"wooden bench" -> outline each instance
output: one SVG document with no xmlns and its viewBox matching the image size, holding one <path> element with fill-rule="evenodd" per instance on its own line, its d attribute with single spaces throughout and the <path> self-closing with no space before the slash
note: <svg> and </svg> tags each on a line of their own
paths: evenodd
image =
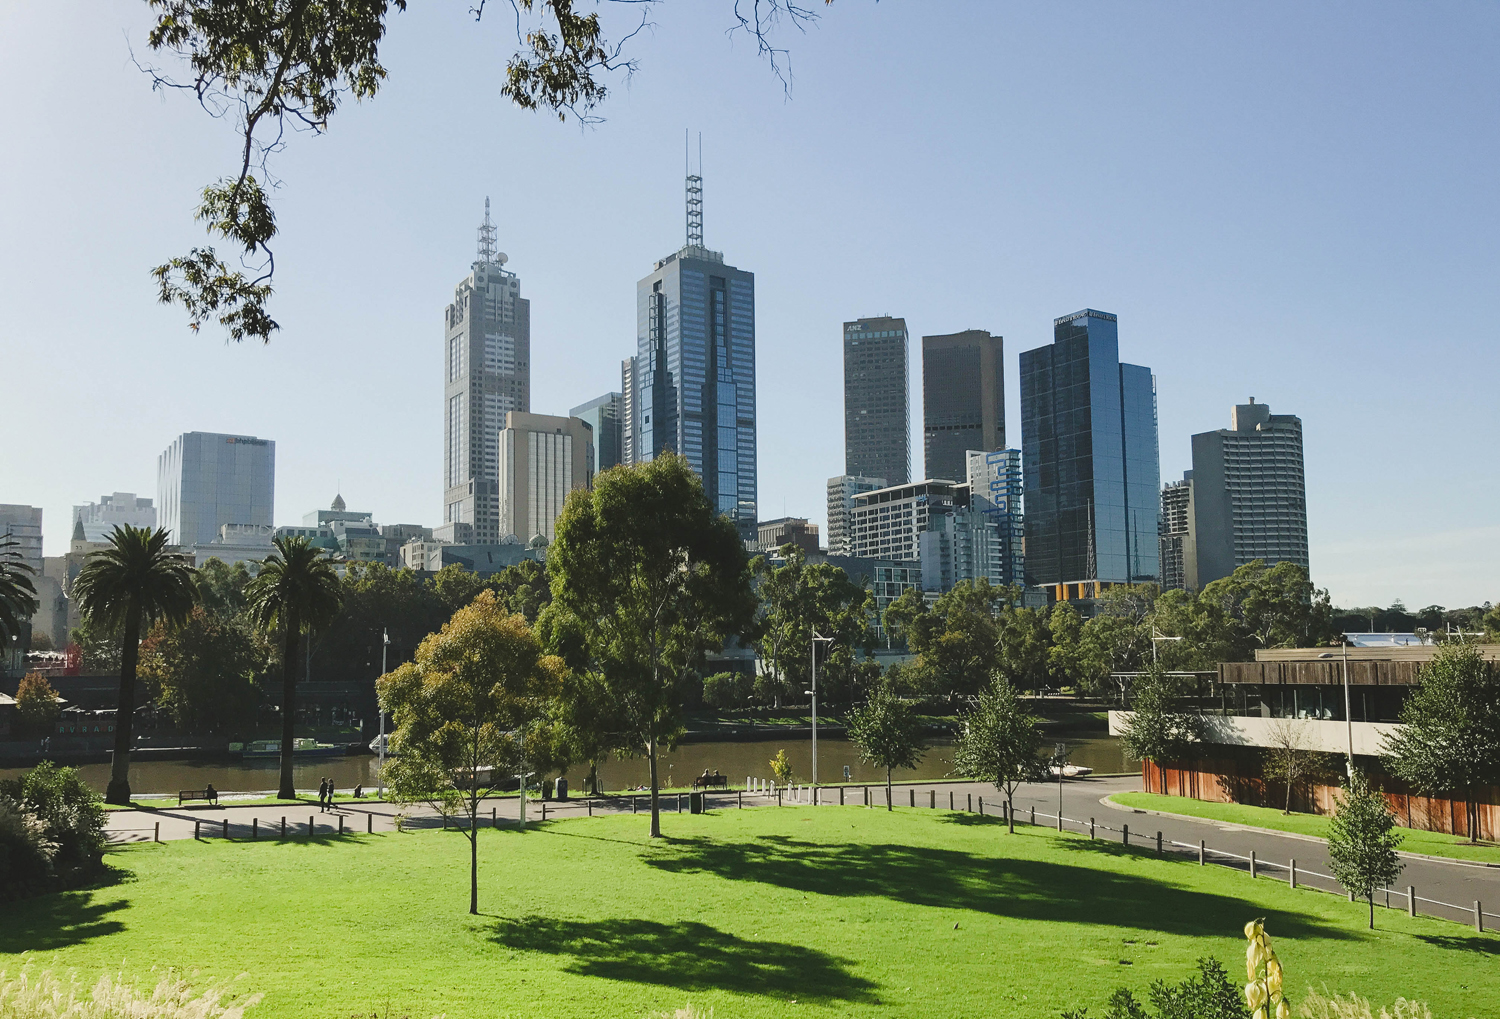
<svg viewBox="0 0 1500 1019">
<path fill-rule="evenodd" d="M 710 776 L 699 776 L 694 779 L 693 789 L 708 788 L 722 788 L 727 789 L 728 785 L 728 777 L 721 775 L 714 775 Z"/>
<path fill-rule="evenodd" d="M 205 789 L 203 790 L 183 790 L 179 791 L 179 807 L 187 800 L 204 800 L 217 805 L 217 790 Z"/>
</svg>

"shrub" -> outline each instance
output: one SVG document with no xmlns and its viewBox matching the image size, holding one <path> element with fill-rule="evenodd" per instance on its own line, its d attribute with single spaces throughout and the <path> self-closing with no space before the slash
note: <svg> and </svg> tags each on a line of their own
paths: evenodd
<svg viewBox="0 0 1500 1019">
<path fill-rule="evenodd" d="M 0 970 L 0 1019 L 243 1019 L 244 1011 L 261 1000 L 259 995 L 226 1001 L 227 991 L 218 987 L 196 995 L 185 981 L 168 971 L 148 995 L 117 977 L 101 976 L 88 992 L 72 976 L 65 984 L 48 969 L 34 975 L 23 968 L 15 977 Z"/>
<path fill-rule="evenodd" d="M 1248 1019 L 1249 1015 L 1241 996 L 1241 989 L 1230 981 L 1222 964 L 1211 958 L 1200 958 L 1197 963 L 1199 974 L 1174 985 L 1160 979 L 1150 986 L 1149 997 L 1153 1012 L 1148 1012 L 1129 989 L 1119 988 L 1110 999 L 1101 1019 Z M 1087 1019 L 1087 1008 L 1082 1008 L 1062 1013 L 1065 1019 Z"/>
<path fill-rule="evenodd" d="M 21 897 L 43 886 L 52 873 L 52 862 L 57 846 L 46 839 L 45 826 L 35 814 L 9 796 L 0 794 L 0 901 Z"/>
<path fill-rule="evenodd" d="M 20 728 L 24 734 L 32 736 L 45 736 L 51 732 L 60 713 L 60 708 L 56 691 L 52 688 L 46 677 L 39 673 L 30 673 L 23 677 L 19 684 L 16 695 L 17 712 Z"/>
<path fill-rule="evenodd" d="M 100 870 L 106 841 L 104 830 L 105 815 L 99 794 L 83 782 L 77 770 L 44 761 L 19 778 L 0 781 L 0 794 L 41 825 L 41 840 L 54 848 L 49 859 L 48 874 L 66 884 L 92 876 Z"/>
<path fill-rule="evenodd" d="M 738 673 L 724 672 L 707 677 L 703 681 L 703 701 L 710 706 L 722 710 L 745 707 L 749 704 L 753 691 L 754 681 L 753 677 Z"/>
</svg>

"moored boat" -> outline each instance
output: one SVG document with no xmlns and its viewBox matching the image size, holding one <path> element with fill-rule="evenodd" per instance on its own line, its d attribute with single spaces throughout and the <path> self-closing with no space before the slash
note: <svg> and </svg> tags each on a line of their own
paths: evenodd
<svg viewBox="0 0 1500 1019">
<path fill-rule="evenodd" d="M 246 743 L 230 743 L 228 748 L 231 755 L 237 755 L 245 759 L 262 759 L 279 758 L 281 754 L 281 740 L 257 740 Z M 293 744 L 293 758 L 325 757 L 344 756 L 348 749 L 342 744 L 322 744 L 311 738 L 296 738 Z"/>
</svg>

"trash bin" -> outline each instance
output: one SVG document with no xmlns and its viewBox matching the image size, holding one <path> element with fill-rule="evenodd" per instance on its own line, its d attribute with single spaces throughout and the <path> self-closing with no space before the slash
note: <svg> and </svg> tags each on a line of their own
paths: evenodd
<svg viewBox="0 0 1500 1019">
<path fill-rule="evenodd" d="M 569 788 L 567 779 L 559 777 L 555 782 L 555 798 L 560 801 L 567 801 Z"/>
<path fill-rule="evenodd" d="M 689 794 L 690 802 L 690 814 L 700 814 L 704 812 L 704 794 L 701 792 L 692 792 Z"/>
</svg>

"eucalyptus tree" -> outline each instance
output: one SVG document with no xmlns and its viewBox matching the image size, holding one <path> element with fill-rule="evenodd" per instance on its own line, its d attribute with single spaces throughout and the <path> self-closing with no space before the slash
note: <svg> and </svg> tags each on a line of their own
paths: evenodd
<svg viewBox="0 0 1500 1019">
<path fill-rule="evenodd" d="M 807 564 L 805 551 L 792 543 L 779 548 L 780 562 L 761 555 L 750 562 L 761 610 L 755 628 L 755 643 L 764 667 L 772 672 L 768 679 L 778 705 L 783 694 L 805 688 L 810 679 L 813 636 L 832 639 L 832 647 L 822 654 L 834 668 L 845 674 L 853 667 L 853 652 L 872 643 L 870 624 L 876 600 L 869 590 L 852 582 L 843 568 L 827 563 Z"/>
<path fill-rule="evenodd" d="M 1037 780 L 1045 776 L 1045 764 L 1039 755 L 1042 745 L 1042 736 L 1038 719 L 1025 710 L 1014 687 L 1003 678 L 997 678 L 988 689 L 980 694 L 977 707 L 962 719 L 962 730 L 953 748 L 953 768 L 955 774 L 992 783 L 1006 796 L 1008 829 L 1014 831 L 1014 793 L 1020 784 Z"/>
<path fill-rule="evenodd" d="M 247 600 L 256 621 L 268 634 L 280 631 L 283 642 L 283 684 L 279 795 L 282 799 L 293 799 L 296 795 L 293 779 L 294 731 L 296 707 L 296 672 L 302 636 L 332 622 L 339 612 L 343 593 L 339 577 L 323 549 L 313 545 L 307 538 L 293 535 L 274 539 L 276 551 L 264 561 L 258 574 L 246 589 Z"/>
<path fill-rule="evenodd" d="M 168 550 L 168 531 L 120 525 L 109 535 L 107 546 L 88 555 L 72 589 L 87 623 L 121 635 L 120 673 L 114 751 L 106 801 L 119 806 L 130 803 L 129 766 L 135 704 L 135 686 L 142 632 L 160 619 L 175 624 L 185 621 L 195 604 L 197 594 L 193 569 L 186 558 Z"/>
</svg>

